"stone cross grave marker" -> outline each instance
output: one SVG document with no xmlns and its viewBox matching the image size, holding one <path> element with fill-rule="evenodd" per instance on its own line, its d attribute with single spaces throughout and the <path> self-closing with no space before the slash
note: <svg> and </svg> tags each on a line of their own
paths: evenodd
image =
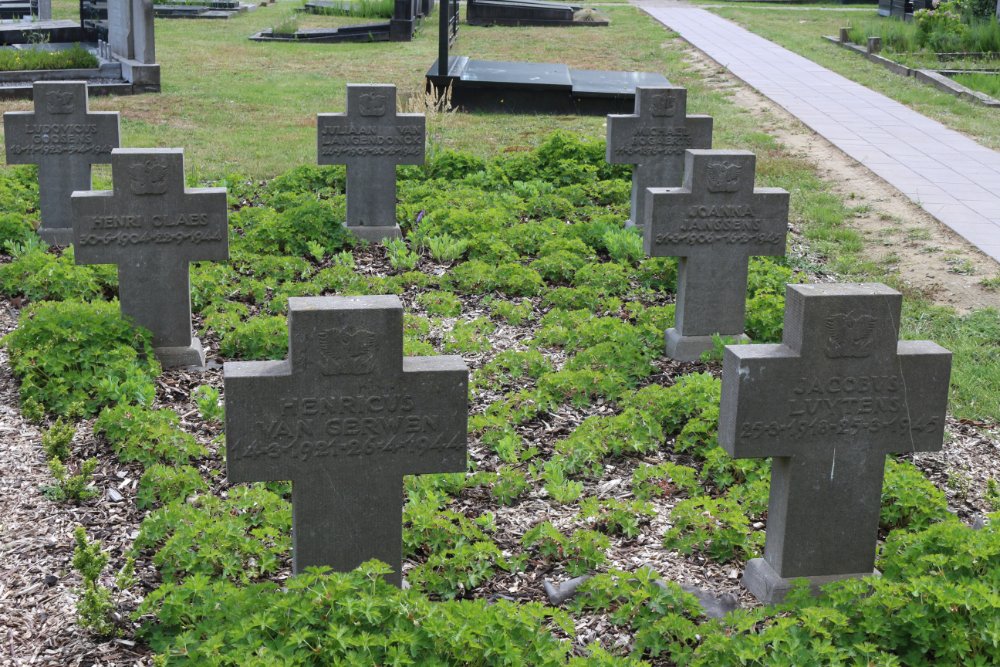
<svg viewBox="0 0 1000 667">
<path fill-rule="evenodd" d="M 635 113 L 628 115 L 608 115 L 607 120 L 607 162 L 614 164 L 635 164 L 632 177 L 631 217 L 626 226 L 642 226 L 644 222 L 645 192 L 649 187 L 676 187 L 682 184 L 686 149 L 711 149 L 713 120 L 709 115 L 686 115 L 686 89 L 679 87 L 637 87 L 635 98 Z"/>
<path fill-rule="evenodd" d="M 371 85 L 347 84 L 347 113 L 318 114 L 318 161 L 320 165 L 346 164 L 347 227 L 360 238 L 376 242 L 384 238 L 399 238 L 401 234 L 396 218 L 396 164 L 423 164 L 425 154 L 425 118 L 423 114 L 396 114 L 396 89 L 394 85 Z"/>
<path fill-rule="evenodd" d="M 666 351 L 670 357 L 683 361 L 696 361 L 703 352 L 712 349 L 712 334 L 747 339 L 743 333 L 749 257 L 757 255 L 784 256 L 789 202 L 789 193 L 777 188 L 754 188 L 755 155 L 744 151 L 687 150 L 683 184 L 680 188 L 647 188 L 644 233 L 644 250 L 649 257 L 679 256 L 675 326 L 666 332 Z"/>
<path fill-rule="evenodd" d="M 952 353 L 930 341 L 897 341 L 902 295 L 881 284 L 787 285 L 783 344 L 728 346 L 725 351 L 718 443 L 734 458 L 773 457 L 765 555 L 749 562 L 742 583 L 766 604 L 782 600 L 794 578 L 806 577 L 814 589 L 833 580 L 873 574 L 885 458 L 888 454 L 941 449 Z"/>
<path fill-rule="evenodd" d="M 152 331 L 157 356 L 164 367 L 203 366 L 204 356 L 200 341 L 191 334 L 189 262 L 228 259 L 227 201 L 225 188 L 185 189 L 183 149 L 115 149 L 112 154 L 113 191 L 74 192 L 72 196 L 75 256 L 77 264 L 114 264 L 118 265 L 119 295 L 122 312 L 140 325 Z"/>
<path fill-rule="evenodd" d="M 403 475 L 466 471 L 466 441 L 468 368 L 458 356 L 403 357 L 403 307 L 396 296 L 294 297 L 289 299 L 289 360 L 225 363 L 227 470 L 229 482 L 292 480 L 294 570 L 325 565 L 337 571 L 347 571 L 374 557 L 393 567 L 390 582 L 401 584 Z"/>
<path fill-rule="evenodd" d="M 80 81 L 36 82 L 33 86 L 34 112 L 4 112 L 7 164 L 38 164 L 38 172 L 41 222 L 38 232 L 41 238 L 50 244 L 67 245 L 72 242 L 72 219 L 70 197 L 74 190 L 91 190 L 91 165 L 111 162 L 111 151 L 119 146 L 119 114 L 115 112 L 89 112 L 86 82 Z"/>
</svg>

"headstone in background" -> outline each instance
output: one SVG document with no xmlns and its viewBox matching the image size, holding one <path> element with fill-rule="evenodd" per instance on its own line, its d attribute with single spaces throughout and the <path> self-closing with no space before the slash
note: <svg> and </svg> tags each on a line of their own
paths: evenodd
<svg viewBox="0 0 1000 667">
<path fill-rule="evenodd" d="M 683 361 L 694 361 L 713 347 L 712 334 L 745 339 L 744 326 L 749 257 L 754 256 L 780 256 L 785 254 L 789 200 L 789 193 L 777 188 L 754 188 L 755 155 L 744 151 L 687 150 L 682 188 L 647 188 L 644 233 L 644 248 L 647 255 L 653 257 L 670 256 L 679 258 L 675 326 L 666 332 L 666 353 L 672 358 Z"/>
<path fill-rule="evenodd" d="M 292 480 L 294 571 L 310 566 L 327 566 L 345 572 L 374 557 L 394 568 L 388 580 L 401 584 L 403 475 L 467 471 L 468 368 L 459 356 L 403 357 L 403 309 L 396 296 L 289 298 L 289 360 L 225 363 L 227 470 L 229 482 Z"/>
<path fill-rule="evenodd" d="M 196 261 L 228 259 L 227 201 L 225 188 L 185 189 L 182 149 L 115 149 L 112 154 L 113 191 L 76 192 L 72 195 L 75 259 L 78 264 L 114 264 L 118 265 L 119 295 L 122 312 L 153 333 L 153 343 L 158 359 L 165 368 L 180 366 L 203 366 L 204 355 L 199 339 L 192 337 L 190 295 L 189 264 Z"/>
<path fill-rule="evenodd" d="M 396 218 L 396 164 L 423 164 L 425 152 L 425 118 L 423 114 L 396 114 L 396 86 L 348 84 L 346 113 L 318 115 L 318 161 L 321 165 L 346 164 L 347 228 L 361 239 L 377 242 L 385 238 L 399 238 L 401 234 Z"/>
<path fill-rule="evenodd" d="M 718 443 L 734 458 L 773 458 L 764 558 L 749 561 L 742 583 L 761 601 L 772 604 L 784 598 L 794 578 L 807 578 L 814 590 L 830 581 L 873 574 L 886 454 L 938 450 L 942 447 L 952 353 L 930 341 L 898 341 L 902 295 L 882 284 L 797 284 L 787 286 L 783 344 L 728 346 L 725 351 Z"/>
<path fill-rule="evenodd" d="M 120 146 L 119 114 L 115 112 L 89 112 L 87 86 L 83 81 L 64 82 L 36 82 L 33 86 L 34 112 L 5 112 L 4 119 L 7 164 L 38 164 L 38 170 L 41 223 L 38 232 L 41 238 L 51 244 L 65 246 L 72 242 L 73 233 L 70 197 L 74 190 L 91 190 L 91 165 L 111 163 L 112 150 Z"/>
<path fill-rule="evenodd" d="M 635 112 L 629 115 L 608 115 L 607 120 L 607 161 L 612 164 L 635 164 L 632 176 L 631 217 L 626 226 L 642 226 L 644 219 L 645 193 L 649 187 L 676 187 L 682 185 L 686 149 L 711 149 L 713 119 L 707 115 L 686 115 L 686 89 L 679 87 L 640 87 L 636 89 Z"/>
</svg>

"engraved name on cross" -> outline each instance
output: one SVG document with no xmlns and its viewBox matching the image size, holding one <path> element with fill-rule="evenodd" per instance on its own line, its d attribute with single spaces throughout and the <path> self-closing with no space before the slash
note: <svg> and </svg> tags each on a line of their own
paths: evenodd
<svg viewBox="0 0 1000 667">
<path fill-rule="evenodd" d="M 164 367 L 204 365 L 204 357 L 200 342 L 192 336 L 190 296 L 189 264 L 196 261 L 228 259 L 227 199 L 225 188 L 185 189 L 182 149 L 115 149 L 112 154 L 113 191 L 74 192 L 71 199 L 74 222 L 75 259 L 78 264 L 117 264 L 121 312 L 152 332 L 157 356 Z"/>
<path fill-rule="evenodd" d="M 676 187 L 682 184 L 686 149 L 711 149 L 713 119 L 708 115 L 686 115 L 686 89 L 679 87 L 637 87 L 635 98 L 635 113 L 628 115 L 608 115 L 607 120 L 607 162 L 614 164 L 635 164 L 632 175 L 631 217 L 626 226 L 642 226 L 644 222 L 645 192 L 648 187 Z"/>
<path fill-rule="evenodd" d="M 789 198 L 787 191 L 776 188 L 754 188 L 755 155 L 743 151 L 687 150 L 684 185 L 677 188 L 651 188 L 647 190 L 646 221 L 644 232 L 644 250 L 649 257 L 679 256 L 675 321 L 675 326 L 666 332 L 666 355 L 681 361 L 694 361 L 713 347 L 712 334 L 743 338 L 749 257 L 757 255 L 785 255 Z"/>
<path fill-rule="evenodd" d="M 33 86 L 34 112 L 8 112 L 4 114 L 7 164 L 38 164 L 38 174 L 41 223 L 38 232 L 42 239 L 53 245 L 69 245 L 72 241 L 72 219 L 70 197 L 74 190 L 91 190 L 91 165 L 111 163 L 111 151 L 119 145 L 119 114 L 115 112 L 89 112 L 87 86 L 83 81 L 64 82 L 36 82 Z"/>
<path fill-rule="evenodd" d="M 294 297 L 289 299 L 289 360 L 225 363 L 227 470 L 229 482 L 292 480 L 294 571 L 310 566 L 326 566 L 345 572 L 372 558 L 381 559 L 395 570 L 387 579 L 397 585 L 401 583 L 403 475 L 466 471 L 467 463 L 466 441 L 468 369 L 459 356 L 403 357 L 402 305 L 396 296 L 361 297 Z"/>
<path fill-rule="evenodd" d="M 394 85 L 369 85 L 347 84 L 347 113 L 318 114 L 318 164 L 346 164 L 347 227 L 360 238 L 370 241 L 401 237 L 401 232 L 396 221 L 396 164 L 423 164 L 425 154 L 425 118 L 423 114 L 396 114 L 396 89 Z"/>
<path fill-rule="evenodd" d="M 718 443 L 736 458 L 773 457 L 765 554 L 749 562 L 742 583 L 764 603 L 781 601 L 795 578 L 807 578 L 815 591 L 820 585 L 837 579 L 873 575 L 886 454 L 941 449 L 952 353 L 930 341 L 898 341 L 902 296 L 882 284 L 800 284 L 787 286 L 783 343 L 729 346 L 725 349 Z"/>
</svg>

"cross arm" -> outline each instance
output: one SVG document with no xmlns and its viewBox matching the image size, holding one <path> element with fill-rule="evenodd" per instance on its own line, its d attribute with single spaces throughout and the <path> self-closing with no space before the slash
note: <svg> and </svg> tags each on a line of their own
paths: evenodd
<svg viewBox="0 0 1000 667">
<path fill-rule="evenodd" d="M 896 454 L 911 451 L 938 451 L 942 447 L 944 432 L 944 420 L 947 404 L 952 355 L 950 351 L 930 341 L 900 341 L 897 346 L 897 352 L 904 393 L 903 402 L 910 428 L 909 445 L 896 450 Z"/>
<path fill-rule="evenodd" d="M 762 458 L 772 456 L 787 456 L 785 439 L 773 431 L 771 422 L 778 423 L 787 411 L 781 403 L 784 387 L 791 386 L 798 358 L 790 348 L 782 344 L 728 345 L 724 353 L 718 441 L 720 446 L 734 458 Z"/>
<path fill-rule="evenodd" d="M 23 111 L 7 112 L 3 114 L 4 126 L 6 160 L 8 164 L 33 164 L 38 161 L 31 150 L 30 141 L 27 145 L 28 140 L 26 126 L 34 120 L 35 112 Z"/>
<path fill-rule="evenodd" d="M 288 479 L 277 458 L 270 458 L 257 451 L 267 446 L 266 436 L 259 431 L 258 422 L 276 418 L 281 410 L 275 403 L 278 386 L 291 377 L 291 365 L 286 361 L 226 362 L 224 366 L 226 417 L 226 454 L 227 478 L 232 483 L 254 481 L 275 481 Z M 268 460 L 274 465 L 261 465 Z"/>
<path fill-rule="evenodd" d="M 688 115 L 686 118 L 687 126 L 690 133 L 691 148 L 698 149 L 710 149 L 712 145 L 713 117 L 706 115 L 699 115 Z"/>
<path fill-rule="evenodd" d="M 468 369 L 461 357 L 452 355 L 430 357 L 403 357 L 403 375 L 409 382 L 417 407 L 413 414 L 433 414 L 434 426 L 433 433 L 428 433 L 431 449 L 412 464 L 409 474 L 453 472 L 466 472 L 467 466 Z M 444 411 L 434 410 L 437 405 L 449 406 Z"/>
</svg>

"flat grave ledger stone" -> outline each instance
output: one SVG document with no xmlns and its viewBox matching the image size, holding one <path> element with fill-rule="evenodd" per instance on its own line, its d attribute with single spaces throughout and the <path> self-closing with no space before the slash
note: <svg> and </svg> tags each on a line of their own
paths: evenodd
<svg viewBox="0 0 1000 667">
<path fill-rule="evenodd" d="M 309 566 L 328 566 L 337 571 L 347 571 L 374 557 L 393 567 L 390 582 L 401 584 L 403 475 L 466 471 L 467 463 L 468 368 L 458 356 L 403 357 L 403 308 L 397 296 L 294 297 L 289 299 L 289 357 L 286 361 L 227 362 L 224 369 L 226 402 L 227 474 L 230 482 L 291 480 L 293 509 L 293 566 L 296 573 Z"/>
<path fill-rule="evenodd" d="M 648 188 L 646 192 L 644 235 L 644 251 L 650 257 L 672 256 L 679 258 L 675 320 L 675 326 L 666 332 L 666 352 L 669 357 L 682 361 L 694 361 L 713 347 L 712 334 L 748 340 L 744 334 L 745 307 L 749 260 L 750 256 L 780 256 L 785 254 L 789 200 L 788 192 L 778 188 L 754 188 L 755 155 L 745 151 L 689 150 L 685 153 L 684 184 L 676 188 Z"/>
<path fill-rule="evenodd" d="M 794 578 L 807 578 L 815 592 L 822 584 L 845 578 L 873 575 L 885 457 L 890 453 L 940 450 L 942 444 L 952 353 L 930 341 L 898 341 L 902 295 L 881 284 L 788 285 L 782 344 L 728 346 L 725 351 L 718 443 L 734 458 L 773 458 L 764 558 L 749 561 L 742 582 L 763 603 L 779 602 L 785 596 Z"/>
<path fill-rule="evenodd" d="M 423 164 L 425 153 L 425 118 L 423 114 L 396 114 L 396 89 L 394 85 L 347 84 L 347 108 L 345 113 L 318 114 L 318 161 L 320 165 L 346 164 L 347 227 L 360 238 L 369 241 L 401 237 L 401 232 L 396 221 L 396 164 Z"/>
<path fill-rule="evenodd" d="M 157 357 L 164 367 L 204 365 L 204 354 L 199 340 L 192 336 L 191 321 L 189 263 L 197 261 L 228 259 L 227 201 L 225 188 L 184 188 L 183 149 L 115 149 L 112 153 L 113 191 L 74 192 L 72 196 L 75 256 L 77 264 L 114 264 L 118 265 L 119 295 L 122 313 L 152 332 Z"/>
<path fill-rule="evenodd" d="M 112 150 L 120 145 L 119 114 L 115 112 L 90 112 L 88 108 L 87 84 L 81 81 L 37 82 L 33 85 L 34 112 L 4 112 L 7 164 L 38 164 L 38 172 L 41 222 L 38 230 L 39 236 L 48 243 L 65 246 L 72 242 L 73 231 L 70 197 L 74 190 L 91 190 L 91 165 L 110 163 Z"/>
<path fill-rule="evenodd" d="M 682 185 L 686 149 L 711 149 L 713 120 L 709 115 L 686 115 L 686 89 L 679 87 L 640 87 L 636 89 L 635 113 L 627 115 L 608 115 L 607 120 L 607 161 L 612 164 L 629 164 L 634 165 L 632 177 L 631 214 L 627 226 L 642 226 L 644 219 L 645 191 L 651 187 L 676 187 Z"/>
</svg>

